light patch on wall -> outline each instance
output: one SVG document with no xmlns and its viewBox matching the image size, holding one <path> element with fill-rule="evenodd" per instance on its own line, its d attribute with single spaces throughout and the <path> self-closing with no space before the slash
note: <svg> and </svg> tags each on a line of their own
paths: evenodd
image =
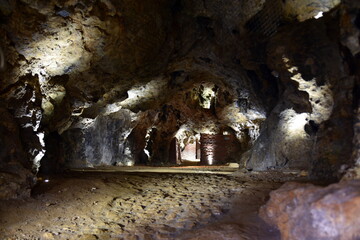
<svg viewBox="0 0 360 240">
<path fill-rule="evenodd" d="M 150 139 L 151 137 L 152 132 L 154 128 L 152 127 L 150 128 L 148 128 L 146 132 L 145 139 L 145 144 L 144 151 L 147 156 L 149 161 L 151 161 L 151 158 L 150 153 L 147 148 L 148 148 Z"/>
<path fill-rule="evenodd" d="M 182 125 L 175 135 L 175 137 L 178 141 L 181 149 L 184 149 L 185 147 L 185 145 L 184 140 L 187 136 L 186 132 L 189 131 L 189 130 L 186 125 Z"/>
<path fill-rule="evenodd" d="M 214 103 L 215 98 L 216 94 L 217 93 L 213 90 L 215 89 L 215 85 L 211 83 L 205 83 L 200 86 L 200 88 L 199 93 L 201 98 L 200 103 L 199 101 L 201 107 L 202 107 L 205 109 L 210 109 L 213 102 Z"/>
<path fill-rule="evenodd" d="M 214 156 L 211 154 L 210 153 L 207 157 L 208 163 L 207 161 L 208 165 L 213 165 L 214 160 Z"/>
<path fill-rule="evenodd" d="M 116 112 L 120 111 L 122 108 L 119 103 L 111 103 L 113 104 L 109 104 L 105 107 L 104 114 L 105 115 L 106 115 Z"/>
<path fill-rule="evenodd" d="M 303 113 L 299 114 L 297 113 L 292 109 L 287 109 L 280 113 L 281 122 L 280 120 L 280 125 L 283 130 L 290 136 L 295 138 L 305 138 L 306 136 L 306 132 L 304 131 L 304 127 L 307 122 L 307 118 L 309 117 L 309 113 Z"/>
<path fill-rule="evenodd" d="M 195 133 L 188 125 L 185 124 L 181 126 L 175 135 L 175 137 L 178 141 L 181 149 L 184 149 L 186 145 L 190 142 L 195 142 L 200 140 L 200 134 Z"/>
<path fill-rule="evenodd" d="M 45 147 L 44 135 L 45 134 L 41 132 L 37 134 L 37 135 L 39 139 L 39 141 L 42 147 Z"/>
<path fill-rule="evenodd" d="M 331 86 L 327 83 L 321 86 L 318 86 L 315 78 L 309 81 L 303 80 L 301 73 L 297 73 L 298 68 L 289 64 L 289 59 L 283 55 L 283 61 L 288 69 L 288 72 L 292 73 L 291 79 L 299 83 L 298 90 L 307 92 L 309 96 L 309 100 L 312 107 L 312 113 L 309 114 L 310 119 L 308 120 L 312 120 L 319 124 L 320 123 L 330 118 L 330 116 L 333 110 L 334 101 L 332 92 L 330 88 Z"/>
<path fill-rule="evenodd" d="M 34 149 L 30 150 L 30 154 L 33 156 L 34 156 L 33 161 L 33 168 L 36 173 L 38 171 L 40 167 L 40 163 L 41 159 L 45 156 L 46 151 L 45 146 L 44 136 L 45 136 L 43 132 L 39 132 L 35 135 L 37 135 L 39 142 L 41 146 L 42 147 L 38 149 Z"/>
<path fill-rule="evenodd" d="M 78 30 L 82 28 L 78 24 L 54 17 L 55 18 L 49 18 L 46 24 L 41 25 L 43 28 L 24 41 L 18 41 L 15 47 L 18 52 L 25 57 L 26 61 L 21 61 L 19 76 L 25 75 L 31 72 L 33 76 L 37 75 L 43 96 L 42 105 L 45 117 L 50 117 L 53 113 L 54 109 L 53 100 L 58 104 L 62 101 L 66 93 L 65 89 L 59 85 L 48 84 L 48 80 L 52 77 L 75 72 L 83 71 L 89 68 L 92 54 L 85 50 L 82 32 Z M 52 26 L 51 28 L 47 26 Z"/>
<path fill-rule="evenodd" d="M 34 75 L 37 74 L 52 76 L 67 74 L 74 71 L 88 69 L 91 58 L 91 54 L 85 50 L 81 31 L 79 31 L 80 27 L 73 23 L 67 22 L 61 27 L 50 29 L 42 29 L 41 34 L 40 32 L 33 34 L 30 41 L 17 46 L 16 47 L 19 53 L 25 57 L 29 64 L 23 70 L 32 72 Z"/>
<path fill-rule="evenodd" d="M 260 125 L 253 122 L 254 121 L 249 120 L 246 124 L 246 126 L 249 130 L 250 142 L 253 143 L 257 140 L 256 139 L 260 136 Z"/>
<path fill-rule="evenodd" d="M 341 0 L 316 0 L 318 1 L 310 0 L 286 0 L 288 1 L 283 1 L 283 7 L 285 16 L 287 16 L 291 18 L 295 18 L 301 22 L 312 18 L 317 18 L 321 17 L 323 13 L 327 12 L 338 6 L 341 2 Z"/>
<path fill-rule="evenodd" d="M 150 158 L 150 152 L 146 149 L 144 149 L 144 152 L 148 158 L 149 160 Z"/>
<path fill-rule="evenodd" d="M 127 91 L 128 97 L 123 101 L 118 104 L 119 105 L 125 108 L 132 108 L 148 102 L 155 101 L 153 102 L 160 100 L 158 99 L 165 95 L 162 93 L 165 91 L 167 83 L 165 82 L 163 78 L 159 77 L 143 85 L 137 86 L 134 87 Z"/>
<path fill-rule="evenodd" d="M 316 19 L 318 19 L 322 17 L 323 16 L 323 12 L 321 11 L 313 17 Z"/>
<path fill-rule="evenodd" d="M 132 156 L 132 153 L 129 147 L 125 147 L 124 152 L 124 156 L 126 156 L 124 160 L 122 161 L 117 162 L 116 165 L 119 166 L 124 166 L 129 167 L 134 166 L 135 162 L 135 160 L 131 157 L 128 156 Z M 121 147 L 120 144 L 119 147 Z"/>
</svg>

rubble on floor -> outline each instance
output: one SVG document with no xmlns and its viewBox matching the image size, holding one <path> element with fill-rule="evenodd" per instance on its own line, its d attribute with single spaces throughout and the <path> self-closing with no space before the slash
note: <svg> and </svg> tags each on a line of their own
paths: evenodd
<svg viewBox="0 0 360 240">
<path fill-rule="evenodd" d="M 44 177 L 39 185 L 33 190 L 31 199 L 6 201 L 0 201 L 0 236 L 4 239 L 135 239 L 180 239 L 183 231 L 197 229 L 217 221 L 232 212 L 241 215 L 238 209 L 256 209 L 265 202 L 269 192 L 278 187 L 279 183 L 253 182 L 244 182 L 237 178 L 226 176 L 199 174 L 113 173 L 74 173 L 59 177 Z M 219 225 L 219 229 L 228 229 L 227 225 Z M 243 226 L 239 225 L 236 229 Z"/>
</svg>

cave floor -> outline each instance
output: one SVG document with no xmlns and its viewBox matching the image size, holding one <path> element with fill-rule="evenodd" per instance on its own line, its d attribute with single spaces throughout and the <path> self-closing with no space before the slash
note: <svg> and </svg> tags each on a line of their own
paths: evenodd
<svg viewBox="0 0 360 240">
<path fill-rule="evenodd" d="M 144 173 L 104 172 L 73 172 L 57 176 L 43 177 L 39 184 L 33 189 L 31 199 L 0 201 L 0 239 L 122 239 L 257 239 L 253 237 L 245 238 L 238 237 L 246 233 L 246 223 L 254 222 L 254 214 L 260 205 L 264 204 L 270 191 L 279 187 L 282 183 L 259 181 L 244 181 L 239 178 L 226 175 L 200 174 Z M 271 237 L 271 230 L 267 229 L 266 239 L 277 239 Z M 259 234 L 257 229 L 254 234 Z"/>
<path fill-rule="evenodd" d="M 238 170 L 238 166 L 233 167 L 225 165 L 203 166 L 191 165 L 189 166 L 183 166 L 163 167 L 141 166 L 128 166 L 130 167 L 122 166 L 108 166 L 88 168 L 83 168 L 71 169 L 71 171 L 76 172 L 120 172 L 141 173 L 168 173 L 179 174 L 190 173 L 194 174 L 198 173 L 205 174 L 230 175 Z"/>
</svg>

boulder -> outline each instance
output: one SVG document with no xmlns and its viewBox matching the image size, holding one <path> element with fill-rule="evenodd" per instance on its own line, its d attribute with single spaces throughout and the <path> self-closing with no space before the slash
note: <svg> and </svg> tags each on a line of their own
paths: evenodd
<svg viewBox="0 0 360 240">
<path fill-rule="evenodd" d="M 302 240 L 302 239 L 331 240 L 339 240 L 358 239 L 360 236 L 360 220 L 359 216 L 360 208 L 360 180 L 353 180 L 334 184 L 324 187 L 317 186 L 310 184 L 305 184 L 290 182 L 285 184 L 280 188 L 270 193 L 270 199 L 265 205 L 260 208 L 260 217 L 264 219 L 268 224 L 279 229 L 283 240 L 292 239 Z"/>
</svg>

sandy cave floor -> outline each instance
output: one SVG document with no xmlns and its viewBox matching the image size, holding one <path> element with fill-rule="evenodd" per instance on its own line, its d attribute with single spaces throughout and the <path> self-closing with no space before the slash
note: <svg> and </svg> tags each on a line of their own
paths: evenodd
<svg viewBox="0 0 360 240">
<path fill-rule="evenodd" d="M 0 201 L 0 239 L 94 239 L 207 239 L 251 239 L 262 238 L 256 235 L 264 233 L 267 239 L 277 239 L 276 234 L 272 229 L 264 228 L 262 222 L 253 215 L 261 204 L 265 203 L 271 190 L 279 187 L 281 183 L 258 181 L 243 181 L 239 178 L 224 175 L 208 174 L 176 174 L 154 173 L 120 173 L 79 172 L 49 177 L 49 182 L 41 182 L 33 190 L 31 198 L 23 200 Z"/>
</svg>

